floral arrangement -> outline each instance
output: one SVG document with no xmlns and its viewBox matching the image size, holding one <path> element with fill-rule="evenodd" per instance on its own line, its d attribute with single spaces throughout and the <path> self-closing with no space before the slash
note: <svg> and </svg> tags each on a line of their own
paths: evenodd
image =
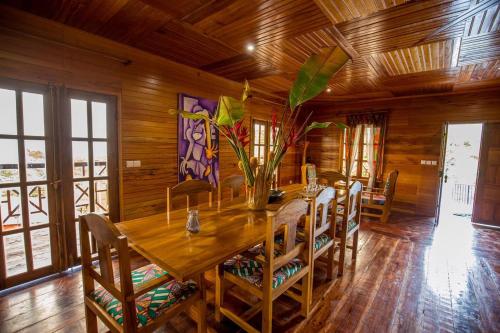
<svg viewBox="0 0 500 333">
<path fill-rule="evenodd" d="M 312 122 L 306 126 L 312 114 L 307 115 L 305 121 L 299 118 L 304 103 L 320 94 L 326 88 L 329 81 L 334 74 L 340 70 L 349 59 L 346 53 L 340 47 L 323 49 L 319 54 L 312 54 L 301 67 L 289 92 L 289 97 L 283 105 L 282 111 L 278 122 L 278 112 L 273 112 L 271 126 L 272 146 L 269 153 L 264 160 L 264 165 L 258 165 L 257 158 L 249 157 L 249 153 L 246 147 L 250 141 L 248 128 L 242 124 L 245 111 L 245 103 L 251 95 L 250 85 L 245 81 L 243 92 L 240 99 L 227 96 L 220 96 L 217 109 L 216 116 L 212 119 L 204 115 L 174 110 L 182 116 L 191 119 L 203 119 L 217 127 L 222 135 L 226 138 L 239 161 L 238 165 L 244 174 L 248 191 L 248 204 L 250 209 L 263 209 L 267 203 L 274 172 L 282 161 L 289 148 L 293 146 L 310 131 L 317 128 L 326 128 L 330 126 L 331 122 Z M 337 124 L 337 126 L 343 127 L 345 125 Z"/>
</svg>

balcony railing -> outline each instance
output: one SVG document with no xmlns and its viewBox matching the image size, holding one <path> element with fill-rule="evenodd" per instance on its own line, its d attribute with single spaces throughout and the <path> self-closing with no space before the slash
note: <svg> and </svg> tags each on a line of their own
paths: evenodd
<svg viewBox="0 0 500 333">
<path fill-rule="evenodd" d="M 465 184 L 454 184 L 452 188 L 452 199 L 455 203 L 468 206 L 472 206 L 474 198 L 475 190 L 475 185 Z"/>
</svg>

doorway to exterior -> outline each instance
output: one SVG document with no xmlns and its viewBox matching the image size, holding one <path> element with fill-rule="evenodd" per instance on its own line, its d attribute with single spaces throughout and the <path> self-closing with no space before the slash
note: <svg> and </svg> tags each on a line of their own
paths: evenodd
<svg viewBox="0 0 500 333">
<path fill-rule="evenodd" d="M 471 222 L 474 206 L 479 162 L 483 127 L 483 123 L 466 123 L 464 124 L 447 124 L 445 129 L 443 158 L 441 168 L 442 178 L 438 218 L 440 222 L 460 221 L 465 222 Z"/>
</svg>

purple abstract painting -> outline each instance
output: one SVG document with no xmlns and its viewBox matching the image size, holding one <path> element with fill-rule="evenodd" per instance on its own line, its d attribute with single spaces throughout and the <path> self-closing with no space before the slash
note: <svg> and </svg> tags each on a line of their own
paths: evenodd
<svg viewBox="0 0 500 333">
<path fill-rule="evenodd" d="M 209 181 L 214 187 L 218 186 L 219 176 L 219 159 L 218 155 L 219 139 L 219 134 L 217 129 L 212 125 L 203 120 L 195 120 L 184 118 L 179 115 L 178 124 L 178 166 L 179 182 L 190 179 L 199 179 Z M 179 94 L 179 109 L 193 113 L 200 113 L 212 117 L 216 114 L 217 102 L 213 100 L 190 96 L 185 94 Z"/>
</svg>

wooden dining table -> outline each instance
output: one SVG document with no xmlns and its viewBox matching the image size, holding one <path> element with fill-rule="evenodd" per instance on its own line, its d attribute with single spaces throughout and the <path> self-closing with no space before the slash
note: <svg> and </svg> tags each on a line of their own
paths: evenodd
<svg viewBox="0 0 500 333">
<path fill-rule="evenodd" d="M 193 234 L 186 231 L 187 211 L 183 209 L 173 211 L 168 215 L 164 213 L 122 222 L 115 224 L 119 231 L 128 238 L 129 244 L 132 248 L 153 263 L 165 270 L 176 279 L 183 281 L 194 278 L 198 281 L 203 300 L 199 310 L 199 317 L 204 317 L 206 312 L 205 295 L 205 289 L 203 273 L 212 269 L 218 264 L 264 241 L 266 236 L 267 211 L 275 211 L 287 202 L 301 196 L 304 186 L 299 184 L 294 184 L 279 188 L 285 192 L 280 199 L 273 203 L 268 205 L 264 211 L 253 211 L 248 209 L 244 198 L 239 198 L 218 207 L 210 207 L 206 204 L 198 205 L 200 224 L 200 232 Z"/>
</svg>

